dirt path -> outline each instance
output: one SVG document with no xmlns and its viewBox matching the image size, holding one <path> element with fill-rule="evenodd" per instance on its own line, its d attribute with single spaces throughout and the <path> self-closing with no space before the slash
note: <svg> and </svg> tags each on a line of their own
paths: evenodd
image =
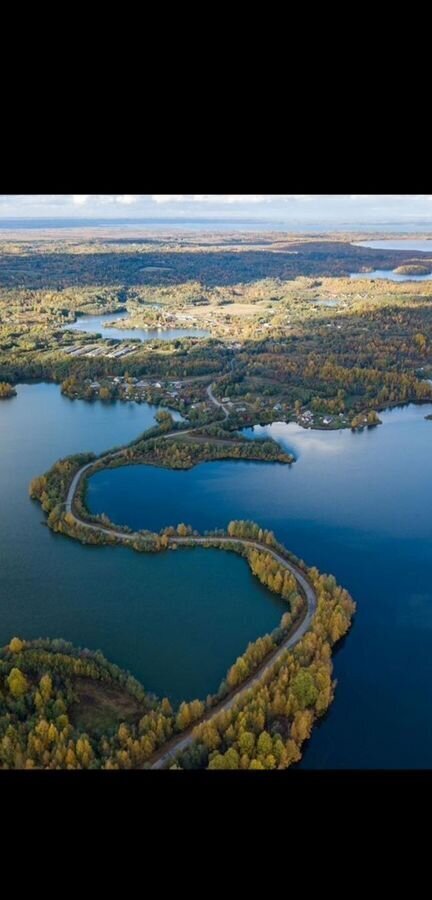
<svg viewBox="0 0 432 900">
<path fill-rule="evenodd" d="M 214 397 L 212 390 L 212 384 L 208 385 L 208 386 L 206 391 L 211 402 L 215 405 L 223 410 L 225 417 L 226 420 L 229 416 L 229 412 L 223 404 Z"/>
</svg>

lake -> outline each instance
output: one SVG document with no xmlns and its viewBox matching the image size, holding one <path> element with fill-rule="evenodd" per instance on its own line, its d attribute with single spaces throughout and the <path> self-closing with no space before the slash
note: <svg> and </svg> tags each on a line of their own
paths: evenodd
<svg viewBox="0 0 432 900">
<path fill-rule="evenodd" d="M 384 240 L 375 240 L 369 241 L 353 242 L 353 246 L 375 249 L 392 250 L 400 250 L 426 252 L 432 253 L 432 239 L 426 239 L 412 240 L 408 239 L 388 239 Z M 430 225 L 425 229 L 416 229 L 419 230 L 429 230 Z"/>
<path fill-rule="evenodd" d="M 305 430 L 294 424 L 281 423 L 247 432 L 252 439 L 272 435 L 298 459 L 292 466 L 229 461 L 204 463 L 187 472 L 140 466 L 97 473 L 90 481 L 89 502 L 95 512 L 105 511 L 116 521 L 138 527 L 157 528 L 184 520 L 200 530 L 226 524 L 230 518 L 250 518 L 274 530 L 278 538 L 308 563 L 333 574 L 352 594 L 358 605 L 353 627 L 335 656 L 336 698 L 325 720 L 315 729 L 301 765 L 306 768 L 432 768 L 432 514 L 432 423 L 423 417 L 432 412 L 431 404 L 379 413 L 384 425 L 360 433 Z"/>
<path fill-rule="evenodd" d="M 134 231 L 153 232 L 167 231 L 220 232 L 282 232 L 288 234 L 314 233 L 325 234 L 335 231 L 339 232 L 390 233 L 424 233 L 432 230 L 431 223 L 426 220 L 393 222 L 366 221 L 335 222 L 334 218 L 325 218 L 309 220 L 302 216 L 297 218 L 292 215 L 284 219 L 231 217 L 227 219 L 220 217 L 207 218 L 167 217 L 139 217 L 135 218 L 87 217 L 0 217 L 0 231 L 40 231 L 56 229 L 130 229 Z"/>
<path fill-rule="evenodd" d="M 380 270 L 379 269 L 368 272 L 350 273 L 350 278 L 356 280 L 386 279 L 397 282 L 416 281 L 428 281 L 432 280 L 432 273 L 420 275 L 409 275 L 397 273 L 392 270 Z"/>
<path fill-rule="evenodd" d="M 155 406 L 132 404 L 71 401 L 61 395 L 59 387 L 52 384 L 19 385 L 17 397 L 0 402 L 0 486 L 1 506 L 0 529 L 0 644 L 8 642 L 14 634 L 25 638 L 62 637 L 78 645 L 101 649 L 110 660 L 132 671 L 146 688 L 175 701 L 202 696 L 216 689 L 230 664 L 246 647 L 247 643 L 278 625 L 286 604 L 258 583 L 241 557 L 215 550 L 194 549 L 155 555 L 138 554 L 125 548 L 87 547 L 50 531 L 41 524 L 46 518 L 38 504 L 28 498 L 29 480 L 47 470 L 59 457 L 86 450 L 100 451 L 131 440 L 154 423 Z"/>
<path fill-rule="evenodd" d="M 128 317 L 129 313 L 126 311 L 96 316 L 85 316 L 79 317 L 75 323 L 66 326 L 63 330 L 96 333 L 100 335 L 104 338 L 112 339 L 127 340 L 133 339 L 142 341 L 159 340 L 173 340 L 186 337 L 206 337 L 210 332 L 194 328 L 176 328 L 164 330 L 156 329 L 135 329 L 115 328 L 107 327 L 106 323 L 121 320 Z"/>
</svg>

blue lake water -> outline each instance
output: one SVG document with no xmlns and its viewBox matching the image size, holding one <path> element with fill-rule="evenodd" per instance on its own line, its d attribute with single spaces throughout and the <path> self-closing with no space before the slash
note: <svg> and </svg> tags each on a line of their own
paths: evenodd
<svg viewBox="0 0 432 900">
<path fill-rule="evenodd" d="M 107 327 L 106 323 L 121 320 L 127 318 L 129 314 L 127 311 L 96 316 L 87 316 L 79 317 L 75 323 L 67 326 L 65 330 L 72 331 L 95 333 L 109 339 L 150 341 L 151 340 L 174 340 L 185 337 L 205 337 L 210 333 L 204 330 L 191 328 L 176 328 L 164 330 L 158 329 L 127 329 L 123 328 Z"/>
<path fill-rule="evenodd" d="M 366 272 L 350 273 L 350 279 L 359 280 L 385 279 L 397 282 L 418 281 L 428 281 L 432 280 L 432 272 L 427 274 L 419 275 L 409 275 L 397 273 L 392 270 L 383 270 L 377 269 L 377 270 Z"/>
<path fill-rule="evenodd" d="M 109 659 L 132 671 L 148 689 L 177 701 L 207 694 L 217 688 L 231 662 L 245 649 L 248 642 L 277 626 L 286 605 L 258 583 L 241 557 L 215 550 L 194 549 L 155 555 L 138 554 L 124 548 L 87 547 L 48 530 L 40 505 L 28 498 L 28 484 L 33 477 L 47 470 L 60 457 L 87 450 L 100 451 L 131 440 L 153 424 L 156 408 L 147 405 L 87 403 L 65 399 L 55 384 L 17 385 L 18 396 L 0 403 L 0 645 L 9 641 L 14 634 L 28 639 L 43 636 L 62 637 L 78 645 L 101 649 Z"/>
<path fill-rule="evenodd" d="M 432 492 L 432 422 L 424 419 L 432 410 L 431 404 L 379 413 L 384 425 L 361 433 L 303 430 L 298 425 L 281 423 L 253 430 L 252 438 L 270 434 L 295 453 L 297 460 L 293 466 L 231 461 L 206 463 L 185 472 L 138 466 L 98 473 L 90 480 L 89 501 L 94 512 L 107 512 L 113 520 L 138 527 L 156 528 L 184 520 L 200 530 L 225 525 L 230 518 L 251 518 L 272 529 L 285 544 L 308 563 L 333 574 L 351 592 L 358 605 L 353 628 L 335 656 L 336 698 L 326 719 L 315 729 L 301 765 L 307 768 L 401 768 L 432 767 Z"/>
<path fill-rule="evenodd" d="M 292 215 L 286 218 L 279 218 L 246 218 L 238 216 L 228 218 L 216 217 L 211 218 L 171 217 L 104 218 L 98 217 L 0 217 L 0 231 L 9 231 L 59 229 L 81 228 L 102 229 L 126 229 L 156 232 L 161 231 L 178 231 L 229 232 L 254 232 L 315 233 L 325 234 L 330 232 L 399 233 L 424 233 L 432 230 L 431 222 L 423 219 L 409 222 L 358 221 L 341 222 L 329 217 L 310 220 Z"/>
</svg>

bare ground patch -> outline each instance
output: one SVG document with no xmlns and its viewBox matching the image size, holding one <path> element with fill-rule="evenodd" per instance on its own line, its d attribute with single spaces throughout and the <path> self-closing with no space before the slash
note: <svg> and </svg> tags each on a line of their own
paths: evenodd
<svg viewBox="0 0 432 900">
<path fill-rule="evenodd" d="M 143 706 L 125 690 L 86 678 L 79 678 L 76 683 L 75 688 L 79 700 L 70 707 L 70 718 L 73 726 L 89 733 L 97 733 L 117 727 L 123 721 L 132 722 L 138 720 L 146 711 Z"/>
</svg>

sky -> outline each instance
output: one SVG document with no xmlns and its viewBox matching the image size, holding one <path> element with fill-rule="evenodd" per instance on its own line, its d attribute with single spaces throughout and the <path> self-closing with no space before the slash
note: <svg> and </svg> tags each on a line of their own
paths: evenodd
<svg viewBox="0 0 432 900">
<path fill-rule="evenodd" d="M 143 194 L 89 195 L 82 194 L 10 195 L 2 194 L 0 198 L 0 218 L 30 217 L 41 218 L 139 218 L 205 218 L 275 220 L 286 222 L 305 222 L 322 221 L 347 223 L 352 222 L 387 222 L 432 221 L 432 195 L 413 194 L 385 195 L 333 194 L 306 194 L 288 195 L 258 194 L 236 195 L 187 194 L 147 195 Z"/>
</svg>

